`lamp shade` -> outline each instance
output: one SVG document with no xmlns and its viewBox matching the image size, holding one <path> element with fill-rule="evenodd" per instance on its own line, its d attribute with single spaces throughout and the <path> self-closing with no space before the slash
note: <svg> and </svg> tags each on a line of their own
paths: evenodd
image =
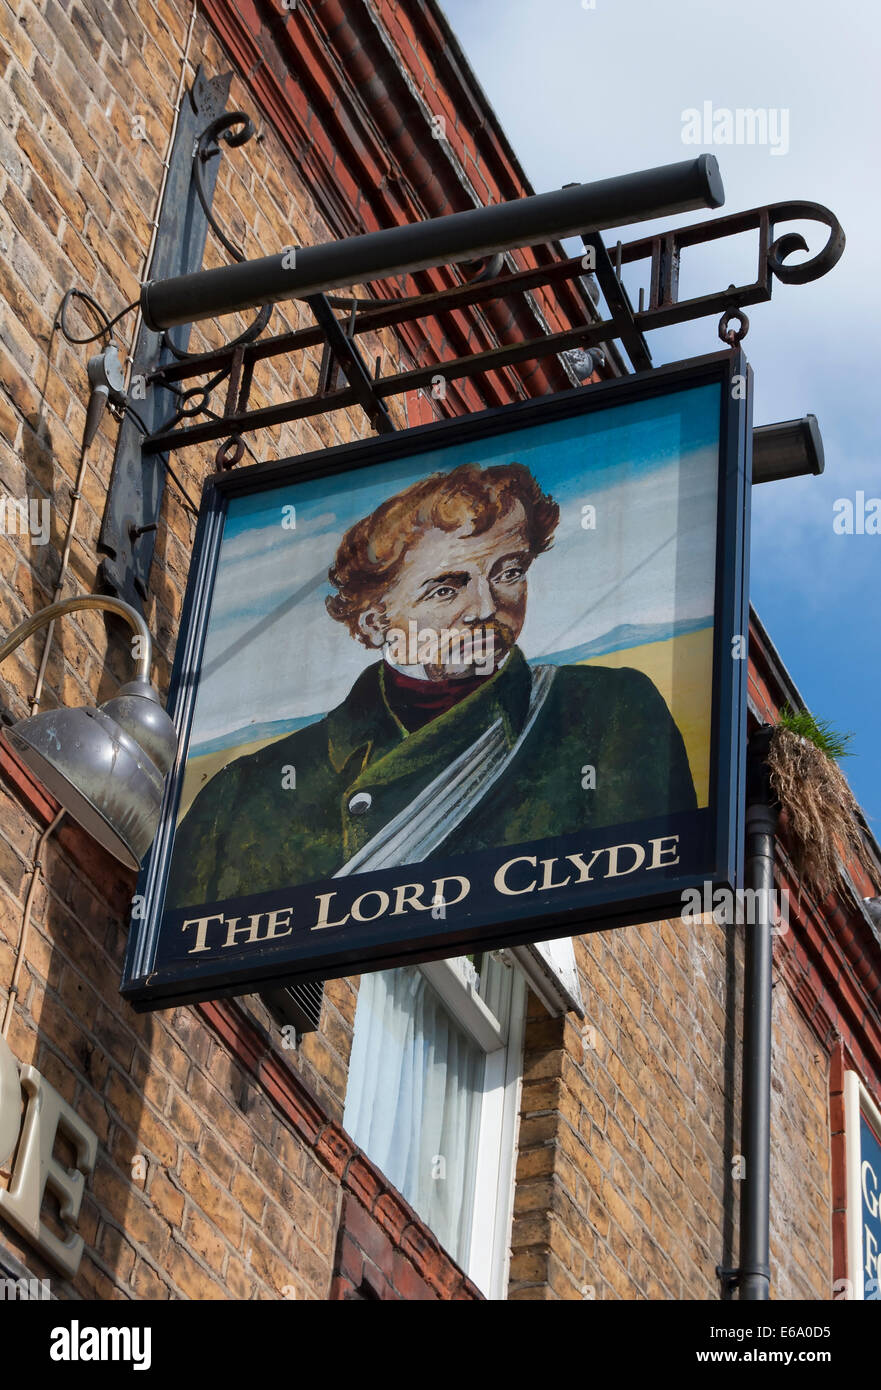
<svg viewBox="0 0 881 1390">
<path fill-rule="evenodd" d="M 98 708 L 57 709 L 31 716 L 2 731 L 21 761 L 29 768 L 74 820 L 128 868 L 137 869 L 158 828 L 165 777 L 174 759 L 177 741 L 173 723 L 161 706 L 156 693 L 146 680 L 140 679 L 123 686 L 115 697 Z"/>
</svg>

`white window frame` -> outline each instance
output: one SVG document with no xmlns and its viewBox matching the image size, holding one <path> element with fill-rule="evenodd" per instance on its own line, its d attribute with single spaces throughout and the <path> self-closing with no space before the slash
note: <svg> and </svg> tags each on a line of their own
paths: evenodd
<svg viewBox="0 0 881 1390">
<path fill-rule="evenodd" d="M 443 1003 L 453 1020 L 483 1052 L 485 1060 L 475 1166 L 471 1232 L 467 1259 L 461 1261 L 466 1273 L 488 1299 L 503 1300 L 507 1297 L 522 1084 L 522 1066 L 528 985 L 553 1017 L 572 1010 L 581 1018 L 584 1014 L 572 937 L 489 953 L 511 972 L 511 994 L 506 1008 L 500 1007 L 501 996 L 494 998 L 487 975 L 478 983 L 477 973 L 467 956 L 438 960 L 417 966 Z"/>
<path fill-rule="evenodd" d="M 526 1009 L 526 980 L 510 952 L 493 953 L 512 971 L 510 1004 L 507 1019 L 498 1018 L 489 999 L 484 998 L 485 982 L 477 989 L 474 970 L 467 956 L 425 963 L 418 967 L 441 998 L 454 1020 L 486 1054 L 477 1143 L 470 1246 L 465 1272 L 489 1300 L 504 1300 L 507 1292 L 522 1075 L 522 1062 Z"/>
<path fill-rule="evenodd" d="M 470 1250 L 466 1273 L 488 1298 L 499 1300 L 507 1296 L 522 1083 L 522 1064 L 528 983 L 552 1017 L 571 1011 L 583 1019 L 584 1009 L 574 951 L 574 938 L 565 937 L 493 953 L 514 969 L 508 1023 L 503 1025 L 475 983 L 475 973 L 467 957 L 449 958 L 419 966 L 452 1015 L 485 1054 L 485 1076 L 479 1128 Z"/>
<path fill-rule="evenodd" d="M 552 1017 L 571 1011 L 583 1019 L 585 1012 L 574 951 L 574 938 L 565 937 L 557 939 L 514 947 L 511 952 L 530 985 Z"/>
</svg>

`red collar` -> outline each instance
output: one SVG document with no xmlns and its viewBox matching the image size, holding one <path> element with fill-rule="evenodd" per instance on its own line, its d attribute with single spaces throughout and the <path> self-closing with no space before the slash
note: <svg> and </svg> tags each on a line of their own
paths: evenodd
<svg viewBox="0 0 881 1390">
<path fill-rule="evenodd" d="M 413 732 L 448 710 L 470 694 L 492 676 L 495 672 L 434 680 L 415 678 L 402 673 L 386 662 L 384 671 L 386 696 L 389 706 L 408 732 Z"/>
</svg>

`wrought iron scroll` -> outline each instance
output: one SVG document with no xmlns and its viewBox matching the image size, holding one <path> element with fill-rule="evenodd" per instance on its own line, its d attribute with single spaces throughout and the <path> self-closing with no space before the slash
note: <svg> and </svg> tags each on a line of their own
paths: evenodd
<svg viewBox="0 0 881 1390">
<path fill-rule="evenodd" d="M 206 164 L 221 155 L 220 138 L 233 148 L 245 144 L 255 135 L 255 129 L 250 117 L 242 111 L 234 111 L 218 116 L 200 133 L 194 145 L 192 159 L 192 181 L 208 227 L 234 261 L 243 262 L 245 254 L 227 235 L 214 216 L 211 203 L 210 191 L 206 186 Z M 184 391 L 171 387 L 178 398 L 178 405 L 173 415 L 159 427 L 159 433 L 171 430 L 184 418 L 204 414 L 220 419 L 210 406 L 213 391 L 225 380 L 229 379 L 227 413 L 234 413 L 240 381 L 241 358 L 233 351 L 230 360 L 205 382 Z M 243 332 L 226 344 L 227 349 L 233 350 L 258 338 L 269 324 L 273 306 L 265 305 L 259 308 L 253 321 Z M 243 444 L 231 449 L 234 441 L 230 440 L 216 451 L 218 468 L 230 467 L 239 462 L 244 451 Z M 162 345 L 178 361 L 195 360 L 199 355 L 186 352 L 175 346 L 171 331 L 162 333 Z"/>
</svg>

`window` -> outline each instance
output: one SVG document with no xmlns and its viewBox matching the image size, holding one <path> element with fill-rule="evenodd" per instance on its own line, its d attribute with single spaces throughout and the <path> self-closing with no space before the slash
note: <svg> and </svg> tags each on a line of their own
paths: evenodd
<svg viewBox="0 0 881 1390">
<path fill-rule="evenodd" d="M 449 1253 L 488 1298 L 505 1297 L 526 989 L 524 976 L 506 951 L 365 975 L 361 978 L 343 1123 L 356 1142 L 406 1198 Z"/>
</svg>

